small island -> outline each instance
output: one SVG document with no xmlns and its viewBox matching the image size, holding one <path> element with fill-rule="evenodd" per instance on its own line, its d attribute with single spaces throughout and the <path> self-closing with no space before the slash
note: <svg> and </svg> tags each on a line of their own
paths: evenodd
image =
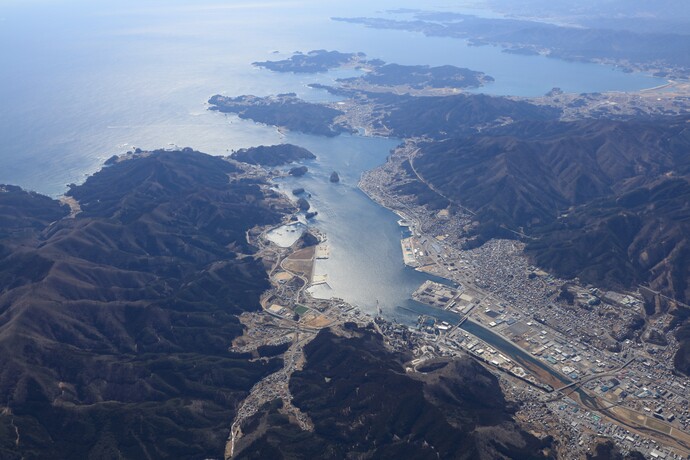
<svg viewBox="0 0 690 460">
<path fill-rule="evenodd" d="M 292 194 L 296 196 L 303 194 L 305 191 L 305 189 L 300 187 L 301 188 L 296 188 L 292 190 Z"/>
<path fill-rule="evenodd" d="M 494 78 L 482 72 L 450 65 L 432 67 L 427 65 L 410 65 L 388 64 L 380 59 L 368 59 L 364 53 L 342 53 L 337 51 L 315 50 L 304 54 L 299 52 L 288 59 L 277 61 L 256 62 L 252 65 L 280 72 L 309 73 L 325 72 L 332 69 L 350 66 L 363 71 L 362 75 L 336 80 L 343 89 L 356 89 L 376 91 L 389 90 L 393 87 L 405 87 L 412 90 L 435 89 L 457 89 L 476 88 L 494 81 Z M 309 85 L 316 88 L 320 87 L 317 85 Z"/>
<path fill-rule="evenodd" d="M 235 160 L 249 164 L 274 167 L 283 165 L 302 160 L 307 160 L 314 159 L 317 157 L 307 149 L 291 144 L 279 144 L 281 145 L 261 146 L 237 150 L 230 156 Z"/>
<path fill-rule="evenodd" d="M 330 176 L 329 181 L 332 183 L 338 183 L 340 180 L 338 173 L 335 171 L 333 171 Z"/>
<path fill-rule="evenodd" d="M 504 53 L 519 55 L 530 56 L 535 56 L 540 55 L 538 51 L 534 49 L 529 47 L 525 47 L 515 46 L 516 47 L 506 48 L 501 51 Z"/>
<path fill-rule="evenodd" d="M 311 207 L 309 203 L 305 198 L 302 197 L 298 199 L 297 204 L 297 205 L 301 212 L 302 211 L 308 211 L 310 208 Z"/>
<path fill-rule="evenodd" d="M 294 167 L 289 170 L 288 174 L 293 176 L 295 177 L 299 177 L 303 176 L 308 172 L 308 168 L 305 166 L 297 166 L 299 167 Z"/>
<path fill-rule="evenodd" d="M 337 80 L 343 85 L 350 88 L 359 87 L 365 88 L 369 85 L 383 87 L 407 86 L 412 89 L 420 90 L 427 88 L 439 89 L 444 88 L 453 88 L 457 89 L 476 88 L 494 81 L 494 78 L 481 72 L 449 65 L 431 67 L 427 65 L 410 65 L 387 64 L 373 66 L 370 71 L 361 76 Z"/>
<path fill-rule="evenodd" d="M 254 62 L 253 66 L 265 68 L 277 72 L 308 73 L 315 73 L 324 72 L 350 64 L 356 64 L 364 60 L 366 56 L 364 53 L 344 53 L 336 51 L 318 50 L 313 50 L 305 54 L 298 52 L 288 59 L 277 61 L 272 61 Z"/>
</svg>

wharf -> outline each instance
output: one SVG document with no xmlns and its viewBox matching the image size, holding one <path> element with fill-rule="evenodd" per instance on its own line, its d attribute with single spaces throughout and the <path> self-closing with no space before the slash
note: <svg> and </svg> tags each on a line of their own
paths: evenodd
<svg viewBox="0 0 690 460">
<path fill-rule="evenodd" d="M 414 240 L 411 236 L 410 238 L 401 239 L 401 245 L 403 256 L 403 260 L 405 265 L 412 267 L 417 267 L 418 263 L 414 251 Z"/>
<path fill-rule="evenodd" d="M 327 284 L 327 276 L 326 274 L 322 274 L 320 275 L 313 275 L 312 279 L 311 286 L 315 286 L 323 284 Z"/>
<path fill-rule="evenodd" d="M 320 244 L 316 247 L 315 258 L 318 259 L 328 259 L 330 256 L 330 249 L 328 245 L 324 244 Z"/>
</svg>

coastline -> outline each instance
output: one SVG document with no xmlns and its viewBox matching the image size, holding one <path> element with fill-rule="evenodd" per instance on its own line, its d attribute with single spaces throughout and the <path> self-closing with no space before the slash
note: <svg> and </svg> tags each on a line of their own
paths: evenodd
<svg viewBox="0 0 690 460">
<path fill-rule="evenodd" d="M 690 441 L 690 434 L 668 423 L 653 420 L 647 415 L 633 408 L 626 406 L 616 407 L 606 398 L 583 386 L 591 380 L 599 381 L 609 375 L 617 375 L 624 367 L 633 362 L 633 358 L 616 371 L 581 375 L 576 379 L 568 378 L 538 355 L 523 348 L 511 338 L 504 335 L 503 331 L 493 327 L 491 329 L 467 316 L 470 325 L 481 329 L 484 333 L 478 336 L 459 325 L 465 334 L 498 349 L 528 370 L 527 378 L 519 375 L 494 360 L 488 359 L 462 347 L 463 351 L 485 365 L 526 383 L 534 385 L 529 379 L 537 376 L 538 385 L 545 393 L 553 395 L 544 402 L 557 401 L 563 398 L 569 397 L 582 407 L 600 414 L 602 418 L 641 434 L 662 440 L 664 444 L 671 446 L 681 452 L 690 453 L 690 445 L 686 441 Z M 391 205 L 390 198 L 380 192 L 385 186 L 373 183 L 372 177 L 376 169 L 384 168 L 385 164 L 362 174 L 358 186 L 371 200 L 410 223 L 410 231 L 418 236 L 423 234 L 419 220 L 409 208 L 398 200 L 399 205 L 407 209 L 407 213 Z M 518 350 L 530 359 L 525 359 L 496 343 L 485 340 L 493 335 Z M 555 389 L 571 385 L 572 389 L 566 394 Z M 435 272 L 434 275 L 455 282 L 459 281 Z M 485 300 L 494 294 L 487 293 Z M 676 432 L 675 437 L 668 434 Z M 547 328 L 546 324 L 539 327 Z"/>
<path fill-rule="evenodd" d="M 674 86 L 678 83 L 677 82 L 673 80 L 668 80 L 667 83 L 653 87 L 639 90 L 640 93 L 651 92 Z"/>
</svg>

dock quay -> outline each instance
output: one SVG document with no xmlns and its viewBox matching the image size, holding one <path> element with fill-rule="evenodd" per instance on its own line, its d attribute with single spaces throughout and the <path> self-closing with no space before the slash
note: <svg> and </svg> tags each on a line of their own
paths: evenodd
<svg viewBox="0 0 690 460">
<path fill-rule="evenodd" d="M 330 249 L 328 245 L 326 244 L 319 244 L 316 248 L 315 254 L 315 258 L 323 260 L 324 259 L 328 259 L 330 256 Z"/>
<path fill-rule="evenodd" d="M 414 268 L 419 266 L 415 252 L 416 250 L 414 243 L 414 238 L 410 237 L 401 240 L 401 245 L 403 256 L 403 260 L 405 265 L 409 266 Z"/>
<path fill-rule="evenodd" d="M 327 276 L 326 274 L 322 274 L 320 275 L 314 275 L 312 278 L 311 286 L 315 286 L 325 284 L 327 283 Z"/>
</svg>

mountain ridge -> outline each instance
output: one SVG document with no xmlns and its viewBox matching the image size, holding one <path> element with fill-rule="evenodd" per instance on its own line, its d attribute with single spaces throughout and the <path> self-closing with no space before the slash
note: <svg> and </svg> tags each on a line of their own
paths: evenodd
<svg viewBox="0 0 690 460">
<path fill-rule="evenodd" d="M 228 352 L 229 343 L 244 330 L 236 315 L 259 308 L 259 295 L 269 286 L 267 275 L 246 241 L 245 232 L 255 225 L 275 224 L 290 205 L 259 181 L 236 178 L 241 169 L 222 159 L 186 149 L 177 152 L 153 151 L 109 165 L 67 193 L 80 203 L 82 212 L 73 217 L 55 201 L 31 193 L 34 205 L 50 216 L 58 209 L 63 218 L 51 223 L 44 219 L 12 247 L 2 239 L 5 252 L 0 263 L 0 279 L 24 277 L 0 291 L 0 393 L 6 406 L 0 416 L 1 458 L 101 458 L 122 455 L 131 458 L 182 456 L 201 459 L 221 453 L 235 408 L 258 380 L 282 367 L 281 356 L 252 363 L 249 355 Z M 13 203 L 0 192 L 0 209 L 11 213 Z"/>
</svg>

